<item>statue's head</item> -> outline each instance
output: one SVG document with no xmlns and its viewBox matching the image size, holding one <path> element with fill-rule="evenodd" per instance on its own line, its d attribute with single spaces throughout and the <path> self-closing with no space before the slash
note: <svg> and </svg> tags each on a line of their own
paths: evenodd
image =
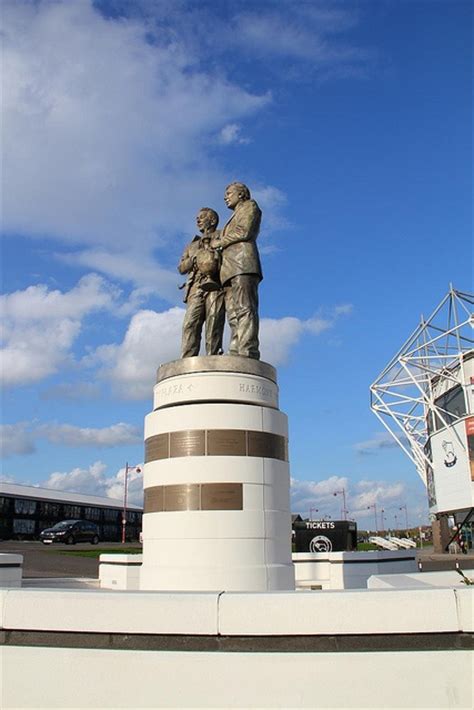
<svg viewBox="0 0 474 710">
<path fill-rule="evenodd" d="M 229 209 L 234 209 L 238 203 L 244 201 L 249 200 L 251 196 L 249 188 L 245 184 L 238 182 L 233 182 L 227 186 L 224 196 L 224 200 L 226 204 Z"/>
<path fill-rule="evenodd" d="M 196 219 L 197 226 L 199 230 L 203 233 L 210 230 L 215 230 L 217 226 L 219 221 L 219 217 L 216 211 L 210 208 L 205 207 L 201 209 L 198 213 Z"/>
</svg>

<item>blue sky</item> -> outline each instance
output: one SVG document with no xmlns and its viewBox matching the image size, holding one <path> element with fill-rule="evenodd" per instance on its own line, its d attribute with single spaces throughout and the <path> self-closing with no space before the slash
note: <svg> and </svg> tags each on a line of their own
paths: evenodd
<svg viewBox="0 0 474 710">
<path fill-rule="evenodd" d="M 282 410 L 289 414 L 293 510 L 308 516 L 310 507 L 339 518 L 342 499 L 333 492 L 346 489 L 348 510 L 362 528 L 373 522 L 373 503 L 386 511 L 385 527 L 392 526 L 406 504 L 411 524 L 427 521 L 426 493 L 411 462 L 390 441 L 369 409 L 369 386 L 417 324 L 421 313 L 429 314 L 445 294 L 451 281 L 460 291 L 472 289 L 471 203 L 472 185 L 472 4 L 459 0 L 336 2 L 270 0 L 249 2 L 40 0 L 35 2 L 4 1 L 2 291 L 3 479 L 121 498 L 124 464 L 143 461 L 142 423 L 149 409 L 156 366 L 178 356 L 182 314 L 176 266 L 185 243 L 195 234 L 194 217 L 201 205 L 212 206 L 225 222 L 224 187 L 232 180 L 246 181 L 265 214 L 259 241 L 265 277 L 261 286 L 262 358 L 278 367 Z M 141 477 L 133 474 L 131 494 L 140 503 Z"/>
</svg>

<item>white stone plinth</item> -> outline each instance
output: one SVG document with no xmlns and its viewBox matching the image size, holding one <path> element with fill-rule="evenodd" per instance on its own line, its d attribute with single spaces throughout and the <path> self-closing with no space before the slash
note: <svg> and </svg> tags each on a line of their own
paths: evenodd
<svg viewBox="0 0 474 710">
<path fill-rule="evenodd" d="M 350 589 L 365 589 L 369 578 L 373 575 L 384 574 L 402 574 L 416 572 L 416 550 L 398 551 L 373 551 L 361 552 L 349 551 L 310 553 L 293 553 L 292 557 L 295 567 L 296 589 L 321 589 L 325 590 Z"/>
<path fill-rule="evenodd" d="M 140 574 L 140 588 L 144 590 L 265 591 L 294 589 L 294 573 L 291 557 L 291 518 L 289 505 L 288 425 L 286 416 L 278 410 L 278 392 L 274 369 L 263 363 L 235 357 L 187 358 L 161 367 L 154 395 L 154 411 L 145 418 L 146 459 L 144 469 L 145 508 L 143 519 L 143 563 Z"/>
<path fill-rule="evenodd" d="M 139 582 L 142 559 L 142 555 L 138 554 L 100 554 L 99 577 L 100 588 L 106 589 L 129 590 L 138 590 L 140 587 Z"/>
<path fill-rule="evenodd" d="M 10 588 L 21 587 L 22 581 L 22 575 L 23 555 L 20 555 L 8 553 L 0 553 L 0 588 Z"/>
</svg>

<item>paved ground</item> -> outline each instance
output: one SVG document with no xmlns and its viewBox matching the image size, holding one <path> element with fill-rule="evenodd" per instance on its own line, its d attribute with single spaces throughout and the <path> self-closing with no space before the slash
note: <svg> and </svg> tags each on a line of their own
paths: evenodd
<svg viewBox="0 0 474 710">
<path fill-rule="evenodd" d="M 23 555 L 23 577 L 27 578 L 64 577 L 74 577 L 97 578 L 98 572 L 99 560 L 94 558 L 78 557 L 68 554 L 72 551 L 102 549 L 113 551 L 119 551 L 122 546 L 118 543 L 100 543 L 98 548 L 86 543 L 69 546 L 64 544 L 44 545 L 38 542 L 0 541 L 0 553 L 11 553 Z M 126 548 L 136 548 L 139 552 L 142 546 L 137 543 L 126 543 Z"/>
<path fill-rule="evenodd" d="M 72 546 L 61 544 L 46 546 L 39 542 L 0 541 L 0 553 L 13 553 L 23 555 L 23 577 L 28 578 L 63 577 L 97 578 L 99 561 L 93 558 L 78 557 L 64 553 L 81 550 L 91 550 L 98 549 L 89 544 L 79 544 Z M 466 555 L 434 554 L 432 548 L 428 547 L 418 551 L 417 558 L 423 572 L 454 569 L 457 562 L 462 569 L 474 569 L 474 551 L 472 550 Z M 121 543 L 100 543 L 99 548 L 114 551 L 121 551 Z M 127 543 L 126 547 L 140 551 L 141 546 L 137 543 Z"/>
</svg>

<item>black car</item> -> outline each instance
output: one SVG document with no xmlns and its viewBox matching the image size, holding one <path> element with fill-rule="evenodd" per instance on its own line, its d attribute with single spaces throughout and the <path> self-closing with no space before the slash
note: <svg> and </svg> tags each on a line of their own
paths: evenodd
<svg viewBox="0 0 474 710">
<path fill-rule="evenodd" d="M 61 542 L 67 544 L 74 544 L 77 542 L 89 542 L 92 544 L 98 544 L 99 540 L 99 530 L 97 525 L 88 521 L 78 520 L 63 520 L 52 527 L 44 530 L 40 533 L 40 539 L 43 544 L 51 544 L 55 542 Z"/>
</svg>

